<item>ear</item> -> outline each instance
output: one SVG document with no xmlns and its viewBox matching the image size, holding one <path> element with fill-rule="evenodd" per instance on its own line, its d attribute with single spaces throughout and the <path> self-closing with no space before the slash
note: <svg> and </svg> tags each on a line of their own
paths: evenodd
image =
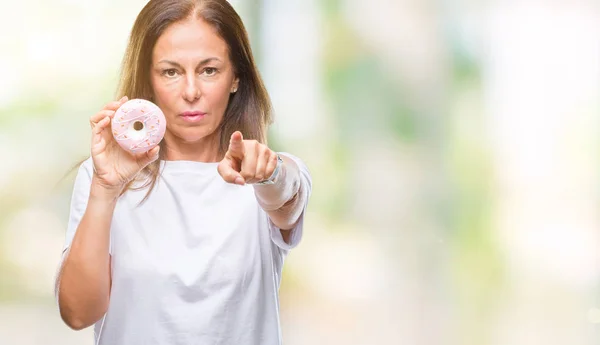
<svg viewBox="0 0 600 345">
<path fill-rule="evenodd" d="M 237 92 L 239 85 L 239 78 L 236 77 L 233 82 L 231 88 L 230 93 L 234 93 Z"/>
</svg>

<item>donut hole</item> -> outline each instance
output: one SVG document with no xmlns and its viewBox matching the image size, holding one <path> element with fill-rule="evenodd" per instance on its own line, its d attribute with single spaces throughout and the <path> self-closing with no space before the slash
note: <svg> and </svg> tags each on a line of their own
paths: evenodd
<svg viewBox="0 0 600 345">
<path fill-rule="evenodd" d="M 144 124 L 142 122 L 138 121 L 137 121 L 133 123 L 133 129 L 136 129 L 134 130 L 139 131 L 143 129 L 144 128 Z"/>
</svg>

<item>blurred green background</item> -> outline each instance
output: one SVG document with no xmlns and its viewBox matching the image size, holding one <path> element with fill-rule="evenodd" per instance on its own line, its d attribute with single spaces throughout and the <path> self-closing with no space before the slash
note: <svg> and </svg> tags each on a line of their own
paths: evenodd
<svg viewBox="0 0 600 345">
<path fill-rule="evenodd" d="M 270 147 L 300 156 L 312 170 L 313 190 L 302 244 L 291 252 L 286 263 L 281 290 L 281 317 L 285 344 L 430 344 L 469 345 L 598 344 L 600 340 L 600 66 L 600 3 L 596 0 L 567 1 L 371 0 L 231 0 L 247 25 L 259 65 L 274 105 L 276 121 L 270 131 Z M 53 295 L 53 284 L 64 239 L 74 172 L 62 178 L 76 162 L 89 154 L 89 117 L 114 98 L 119 66 L 132 23 L 146 1 L 0 0 L 0 194 L 0 344 L 92 344 L 92 328 L 75 333 L 61 322 Z"/>
</svg>

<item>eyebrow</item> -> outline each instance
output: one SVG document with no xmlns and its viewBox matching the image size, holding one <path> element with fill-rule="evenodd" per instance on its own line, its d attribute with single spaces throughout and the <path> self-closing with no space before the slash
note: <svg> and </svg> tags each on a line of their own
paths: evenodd
<svg viewBox="0 0 600 345">
<path fill-rule="evenodd" d="M 211 57 L 203 60 L 198 64 L 198 66 L 206 64 L 212 61 L 217 61 L 221 62 L 221 60 L 219 58 L 215 57 Z M 158 62 L 161 63 L 167 63 L 174 66 L 182 68 L 180 67 L 182 67 L 179 63 L 169 60 L 164 59 Z"/>
</svg>

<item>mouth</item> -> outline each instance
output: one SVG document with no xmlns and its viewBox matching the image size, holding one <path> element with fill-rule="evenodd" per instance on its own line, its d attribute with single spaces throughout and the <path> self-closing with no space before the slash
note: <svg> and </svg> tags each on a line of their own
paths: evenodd
<svg viewBox="0 0 600 345">
<path fill-rule="evenodd" d="M 186 111 L 188 112 L 184 112 L 179 115 L 184 121 L 189 122 L 196 122 L 200 121 L 204 118 L 205 118 L 207 114 L 199 111 Z"/>
</svg>

